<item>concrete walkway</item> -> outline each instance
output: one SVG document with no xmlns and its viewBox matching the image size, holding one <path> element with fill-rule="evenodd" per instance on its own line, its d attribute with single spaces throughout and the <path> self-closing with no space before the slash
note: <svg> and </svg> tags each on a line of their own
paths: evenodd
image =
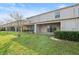
<svg viewBox="0 0 79 59">
<path fill-rule="evenodd" d="M 52 37 L 50 37 L 51 40 L 60 41 L 62 40 Z"/>
</svg>

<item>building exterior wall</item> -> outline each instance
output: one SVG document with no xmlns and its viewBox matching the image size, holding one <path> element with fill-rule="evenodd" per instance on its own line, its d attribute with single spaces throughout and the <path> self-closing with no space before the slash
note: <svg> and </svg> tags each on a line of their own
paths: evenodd
<svg viewBox="0 0 79 59">
<path fill-rule="evenodd" d="M 29 20 L 33 23 L 46 21 L 55 20 L 66 19 L 70 18 L 79 17 L 79 5 L 77 5 L 77 6 L 65 8 L 60 9 L 49 12 L 38 15 L 31 17 L 28 18 L 28 20 Z M 55 14 L 56 12 L 60 12 L 60 17 L 59 18 L 55 18 Z"/>
<path fill-rule="evenodd" d="M 75 19 L 71 19 L 69 20 L 65 20 L 61 21 L 61 30 L 64 31 L 75 31 L 76 30 L 76 26 L 75 28 L 76 24 Z"/>
<path fill-rule="evenodd" d="M 60 19 L 62 19 L 73 18 L 74 16 L 74 8 L 72 7 L 70 8 L 60 10 Z"/>
<path fill-rule="evenodd" d="M 61 21 L 61 31 L 79 31 L 79 18 L 75 18 L 77 19 L 73 19 L 65 20 Z"/>
<path fill-rule="evenodd" d="M 79 15 L 79 4 L 77 4 L 77 5 L 69 7 L 63 8 L 56 10 L 45 13 L 38 15 L 27 18 L 26 21 L 21 21 L 20 27 L 21 25 L 23 29 L 24 30 L 28 30 L 29 28 L 29 30 L 33 28 L 33 27 L 34 25 L 34 31 L 36 33 L 47 33 L 47 28 L 49 24 L 51 24 L 52 22 L 52 27 L 56 26 L 59 30 L 64 31 L 79 31 L 79 17 L 78 19 Z M 17 27 L 17 22 L 13 22 L 9 23 L 2 26 L 6 28 L 11 27 Z M 57 18 L 55 17 L 57 12 L 58 14 L 59 12 L 59 17 Z M 55 22 L 57 22 L 61 23 L 59 24 Z M 30 26 L 32 23 L 33 26 Z M 46 23 L 50 23 L 48 24 Z M 43 24 L 40 24 L 41 23 Z"/>
<path fill-rule="evenodd" d="M 79 31 L 79 19 L 76 19 L 76 30 Z"/>
<path fill-rule="evenodd" d="M 61 25 L 60 23 L 60 30 L 65 31 L 79 31 L 79 20 L 75 18 L 79 17 L 79 3 L 78 5 L 67 8 L 63 8 L 58 10 L 53 11 L 43 14 L 39 14 L 41 15 L 34 16 L 30 18 L 27 19 L 30 20 L 34 23 L 37 23 L 47 21 L 52 21 L 50 20 L 55 21 L 56 20 L 60 21 Z M 43 25 L 40 27 L 39 25 L 40 29 L 40 32 L 46 32 L 47 30 L 46 29 L 47 25 Z M 55 14 L 56 12 L 60 12 L 60 17 L 59 18 L 55 18 Z M 73 20 L 73 18 L 74 18 L 74 19 Z M 39 29 L 38 28 L 38 30 L 39 30 Z"/>
</svg>

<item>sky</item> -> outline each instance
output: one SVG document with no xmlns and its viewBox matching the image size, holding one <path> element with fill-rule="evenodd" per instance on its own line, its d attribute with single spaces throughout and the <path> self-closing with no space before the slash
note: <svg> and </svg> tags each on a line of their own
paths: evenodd
<svg viewBox="0 0 79 59">
<path fill-rule="evenodd" d="M 73 3 L 0 3 L 0 21 L 4 22 L 6 18 L 7 18 L 9 14 L 13 12 L 18 11 L 25 17 L 27 17 L 25 18 L 29 17 L 39 14 L 47 12 L 53 10 L 65 7 L 70 6 L 75 4 Z"/>
</svg>

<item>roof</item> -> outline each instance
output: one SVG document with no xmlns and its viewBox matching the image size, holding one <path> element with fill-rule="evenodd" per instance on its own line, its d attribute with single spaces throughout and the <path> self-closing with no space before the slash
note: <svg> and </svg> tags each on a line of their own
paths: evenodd
<svg viewBox="0 0 79 59">
<path fill-rule="evenodd" d="M 45 14 L 56 11 L 68 8 L 72 7 L 77 6 L 79 5 L 79 3 L 76 4 L 71 6 L 69 6 L 62 8 L 51 11 L 50 11 L 43 13 L 36 15 L 26 18 L 29 19 L 33 17 L 39 16 Z"/>
<path fill-rule="evenodd" d="M 22 21 L 26 22 L 26 20 L 17 20 L 7 23 L 3 24 L 2 26 L 9 24 L 14 23 L 18 21 Z"/>
</svg>

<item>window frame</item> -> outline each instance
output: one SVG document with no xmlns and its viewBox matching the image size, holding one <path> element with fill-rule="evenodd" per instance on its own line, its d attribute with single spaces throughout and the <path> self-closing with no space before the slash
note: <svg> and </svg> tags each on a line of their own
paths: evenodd
<svg viewBox="0 0 79 59">
<path fill-rule="evenodd" d="M 55 14 L 55 18 L 60 18 L 60 11 L 56 11 Z"/>
</svg>

